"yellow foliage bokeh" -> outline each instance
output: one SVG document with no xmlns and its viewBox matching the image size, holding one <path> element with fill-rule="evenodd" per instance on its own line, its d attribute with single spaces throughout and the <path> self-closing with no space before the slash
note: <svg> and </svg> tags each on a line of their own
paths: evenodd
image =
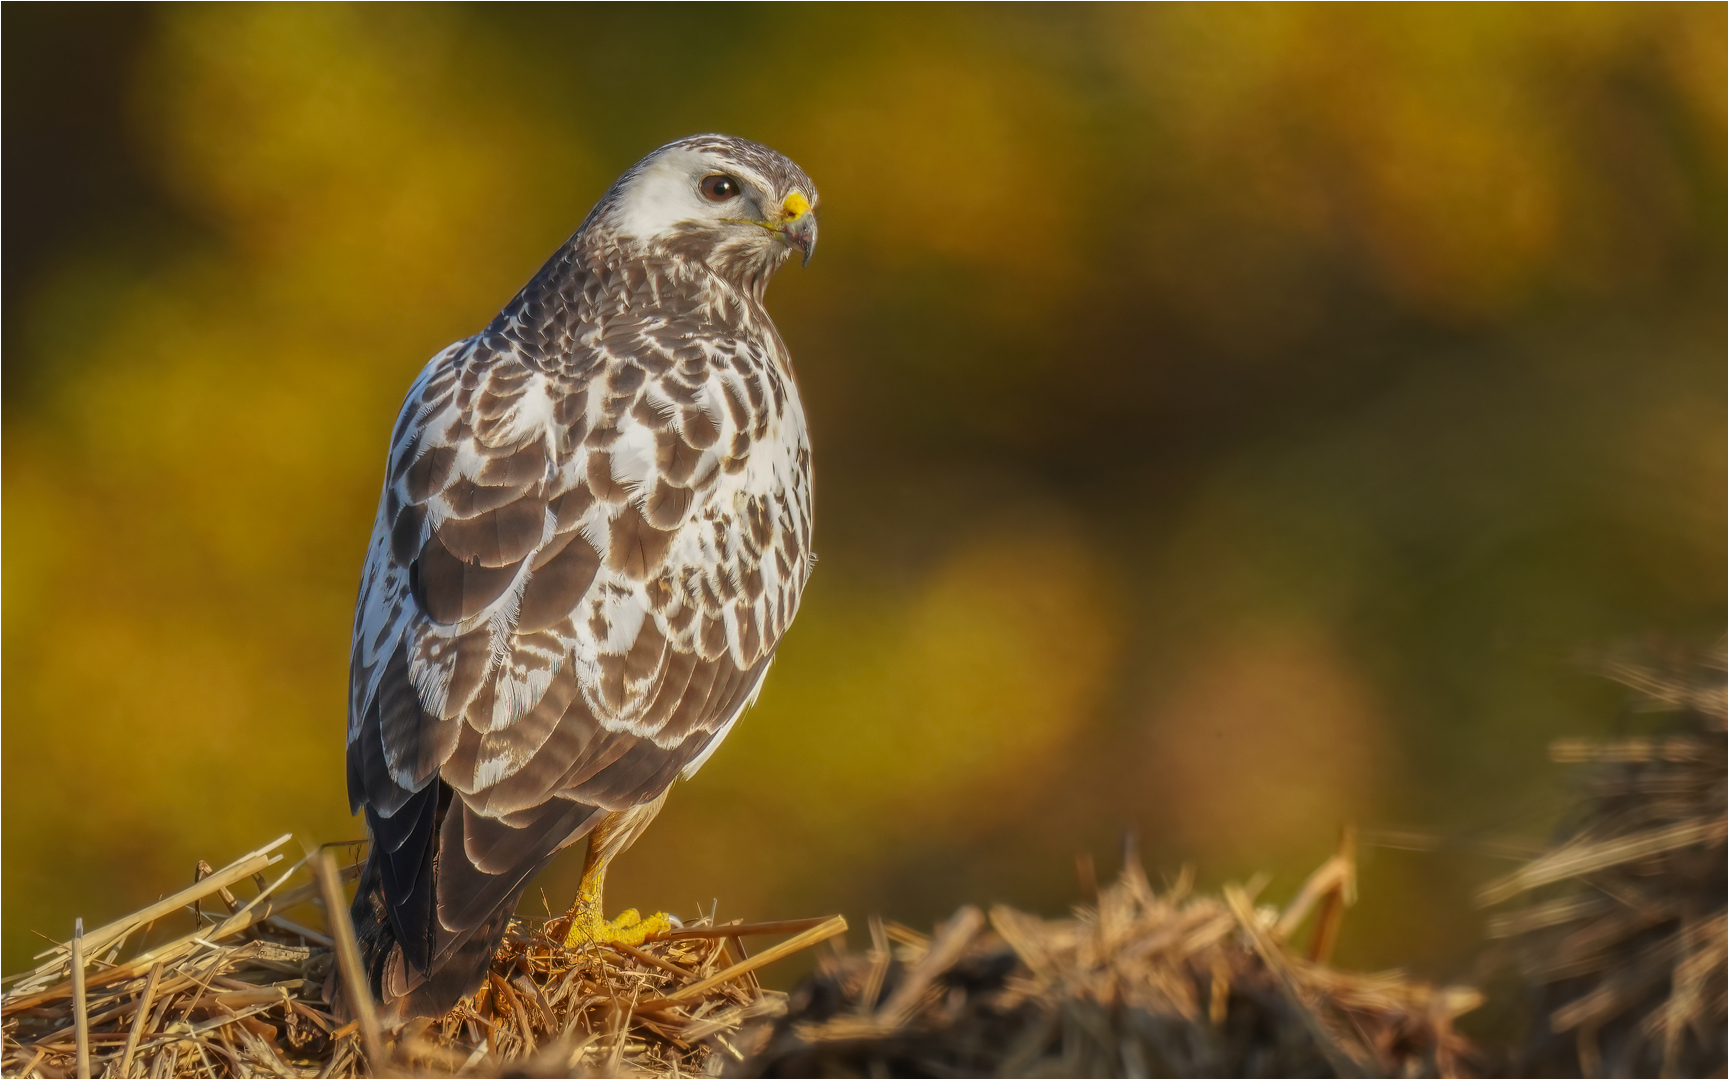
<svg viewBox="0 0 1729 1080">
<path fill-rule="evenodd" d="M 795 356 L 816 443 L 820 564 L 756 708 L 616 872 L 615 897 L 687 913 L 718 895 L 730 913 L 774 918 L 875 904 L 909 920 L 995 897 L 1060 909 L 1074 894 L 1070 857 L 1138 829 L 1150 859 L 1226 874 L 1264 867 L 1294 882 L 1347 820 L 1465 827 L 1458 808 L 1553 794 L 1538 761 L 1544 739 L 1602 716 L 1603 697 L 1558 659 L 1631 633 L 1708 631 L 1723 617 L 1723 17 L 1716 7 L 1565 6 L 567 9 L 213 5 L 151 8 L 135 38 L 119 104 L 147 196 L 174 227 L 141 242 L 120 230 L 47 249 L 9 300 L 4 451 L 4 914 L 8 971 L 77 915 L 99 921 L 178 886 L 199 857 L 218 862 L 288 829 L 322 840 L 353 837 L 342 770 L 348 625 L 395 408 L 427 356 L 480 328 L 571 232 L 614 175 L 664 140 L 713 128 L 764 140 L 799 160 L 822 190 L 823 249 L 775 282 L 768 301 Z M 1449 901 L 1399 867 L 1344 947 L 1380 963 L 1400 930 Z"/>
</svg>

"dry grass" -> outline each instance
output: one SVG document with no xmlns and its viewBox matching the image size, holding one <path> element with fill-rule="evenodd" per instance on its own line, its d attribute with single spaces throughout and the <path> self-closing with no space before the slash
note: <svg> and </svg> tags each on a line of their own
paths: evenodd
<svg viewBox="0 0 1729 1080">
<path fill-rule="evenodd" d="M 368 1015 L 340 1027 L 323 1005 L 324 986 L 351 933 L 341 917 L 328 935 L 288 919 L 294 908 L 339 893 L 345 873 L 322 851 L 278 873 L 285 837 L 147 908 L 48 951 L 41 966 L 17 979 L 4 998 L 4 1072 L 22 1075 L 351 1077 L 365 1075 L 573 1076 L 830 1075 L 1145 1075 L 1149 1070 L 1228 1075 L 1458 1075 L 1468 1053 L 1451 1020 L 1479 1001 L 1473 990 L 1438 990 L 1395 974 L 1354 975 L 1323 962 L 1356 880 L 1348 839 L 1283 912 L 1253 903 L 1259 885 L 1226 889 L 1222 897 L 1193 895 L 1184 882 L 1157 894 L 1135 868 L 1070 919 L 1048 922 L 1004 907 L 985 916 L 967 907 L 930 938 L 903 927 L 872 922 L 873 949 L 859 955 L 836 948 L 788 1009 L 788 998 L 757 984 L 756 969 L 846 930 L 840 917 L 773 924 L 695 924 L 638 947 L 563 949 L 559 919 L 514 922 L 484 988 L 448 1016 L 387 1033 L 368 1030 Z M 161 944 L 148 945 L 150 926 L 191 913 L 199 928 Z M 747 957 L 746 937 L 792 934 L 791 938 Z M 1290 942 L 1307 921 L 1316 923 L 1305 957 Z M 232 891 L 245 882 L 257 892 L 244 904 Z"/>
<path fill-rule="evenodd" d="M 1259 885 L 1226 889 L 1222 897 L 1193 895 L 1184 882 L 1157 894 L 1135 868 L 1070 919 L 1047 921 L 1004 907 L 986 917 L 967 907 L 930 938 L 902 926 L 872 922 L 873 948 L 860 955 L 836 948 L 794 1000 L 757 984 L 756 969 L 846 930 L 840 917 L 771 924 L 696 924 L 637 947 L 563 949 L 561 920 L 515 921 L 484 988 L 448 1016 L 386 1033 L 368 1030 L 368 1016 L 340 1027 L 325 1008 L 322 989 L 351 932 L 340 918 L 329 936 L 285 917 L 353 876 L 320 851 L 269 880 L 286 837 L 140 912 L 53 949 L 4 996 L 5 1075 L 352 1077 L 366 1075 L 570 1076 L 841 1075 L 1144 1075 L 1153 1071 L 1225 1075 L 1458 1075 L 1469 1052 L 1451 1022 L 1479 1000 L 1473 990 L 1436 988 L 1392 974 L 1356 975 L 1329 968 L 1323 955 L 1353 894 L 1355 873 L 1348 841 L 1282 912 L 1253 903 Z M 128 940 L 146 941 L 152 925 L 191 911 L 199 929 L 121 958 Z M 747 957 L 745 938 L 772 934 L 791 938 Z M 1316 923 L 1305 957 L 1290 942 L 1308 920 Z M 244 904 L 231 889 L 245 881 L 257 894 Z M 315 880 L 288 887 L 309 870 Z"/>
<path fill-rule="evenodd" d="M 1583 767 L 1577 811 L 1550 852 L 1480 890 L 1480 900 L 1491 908 L 1519 899 L 1523 906 L 1491 919 L 1490 935 L 1511 945 L 1534 1009 L 1531 1038 L 1516 1056 L 1515 1070 L 1526 1075 L 1687 1076 L 1724 1075 L 1726 1063 L 1726 863 L 1726 714 L 1724 657 L 1721 649 L 1704 655 L 1675 652 L 1645 659 L 1613 658 L 1607 672 L 1634 690 L 1635 712 L 1660 714 L 1654 734 L 1601 741 L 1566 739 L 1551 747 L 1555 760 Z"/>
<path fill-rule="evenodd" d="M 1452 1021 L 1482 999 L 1468 988 L 1436 988 L 1392 972 L 1368 975 L 1340 971 L 1295 950 L 1291 938 L 1318 911 L 1310 951 L 1325 952 L 1354 884 L 1354 870 L 1347 844 L 1282 911 L 1253 903 L 1256 886 L 1226 888 L 1222 896 L 1195 895 L 1184 881 L 1161 893 L 1151 888 L 1136 864 L 1072 918 L 1048 921 L 1001 906 L 985 915 L 965 907 L 929 938 L 900 926 L 872 924 L 873 946 L 867 953 L 835 955 L 801 990 L 741 1073 L 759 1076 L 1462 1076 L 1471 1053 Z"/>
<path fill-rule="evenodd" d="M 349 1077 L 373 1075 L 696 1076 L 716 1074 L 724 1060 L 740 1058 L 731 1040 L 742 1026 L 785 1011 L 785 996 L 759 987 L 756 969 L 847 929 L 840 917 L 776 923 L 711 925 L 706 919 L 642 945 L 564 949 L 558 920 L 514 921 L 484 988 L 441 1021 L 413 1023 L 394 1033 L 366 1032 L 364 1019 L 340 1026 L 324 1004 L 323 987 L 340 951 L 334 938 L 285 917 L 356 874 L 354 868 L 317 875 L 328 855 L 317 852 L 269 880 L 262 872 L 277 869 L 286 836 L 152 906 L 49 950 L 41 966 L 13 980 L 0 1005 L 4 1018 L 0 1065 L 6 1076 Z M 124 960 L 128 941 L 146 942 L 154 926 L 189 915 L 198 928 L 159 945 L 136 946 Z M 789 934 L 790 939 L 747 956 L 746 938 Z M 246 881 L 257 894 L 244 904 L 231 889 Z M 335 934 L 352 933 L 340 919 Z"/>
</svg>

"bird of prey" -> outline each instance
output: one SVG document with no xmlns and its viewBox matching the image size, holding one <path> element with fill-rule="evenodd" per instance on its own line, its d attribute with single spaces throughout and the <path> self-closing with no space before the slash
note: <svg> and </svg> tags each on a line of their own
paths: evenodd
<svg viewBox="0 0 1729 1080">
<path fill-rule="evenodd" d="M 817 238 L 815 186 L 797 165 L 767 147 L 737 138 L 705 134 L 658 148 L 618 179 L 572 236 L 484 331 L 435 355 L 410 388 L 395 426 L 354 620 L 346 761 L 351 810 L 364 809 L 372 846 L 351 911 L 372 990 L 386 1019 L 441 1015 L 480 985 L 526 884 L 560 849 L 586 838 L 587 856 L 567 943 L 640 939 L 669 925 L 665 916 L 603 918 L 605 868 L 654 818 L 676 776 L 694 774 L 753 700 L 798 604 L 813 561 L 810 443 L 788 353 L 763 305 L 767 282 L 795 250 L 808 260 Z"/>
</svg>

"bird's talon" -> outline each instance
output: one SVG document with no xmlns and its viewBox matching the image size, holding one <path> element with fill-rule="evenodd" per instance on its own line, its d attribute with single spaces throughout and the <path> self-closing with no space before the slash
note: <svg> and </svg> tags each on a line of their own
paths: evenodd
<svg viewBox="0 0 1729 1080">
<path fill-rule="evenodd" d="M 673 927 L 671 919 L 667 914 L 658 912 L 644 919 L 636 909 L 628 909 L 610 921 L 595 915 L 578 914 L 573 920 L 564 943 L 566 948 L 576 948 L 590 944 L 604 944 L 614 942 L 632 946 L 639 946 L 649 937 L 670 931 Z"/>
</svg>

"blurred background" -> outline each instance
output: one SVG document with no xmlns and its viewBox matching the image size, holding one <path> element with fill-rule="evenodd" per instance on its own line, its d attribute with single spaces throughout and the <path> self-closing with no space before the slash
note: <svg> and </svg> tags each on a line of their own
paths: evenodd
<svg viewBox="0 0 1729 1080">
<path fill-rule="evenodd" d="M 816 447 L 819 567 L 757 707 L 611 876 L 611 905 L 760 918 L 874 912 L 925 925 L 964 902 L 1005 901 L 1055 915 L 1080 898 L 1076 855 L 1114 874 L 1121 835 L 1134 829 L 1154 879 L 1193 863 L 1203 884 L 1269 871 L 1268 898 L 1287 897 L 1351 822 L 1366 832 L 1361 904 L 1344 923 L 1342 963 L 1462 973 L 1479 938 L 1469 890 L 1552 829 L 1566 795 L 1545 743 L 1615 725 L 1622 693 L 1589 674 L 1592 652 L 1649 634 L 1709 643 L 1725 620 L 1725 11 L 1722 5 L 1008 7 L 8 6 L 4 18 L 4 967 L 11 972 L 77 915 L 104 922 L 283 832 L 350 839 L 342 760 L 349 623 L 392 421 L 410 379 L 434 351 L 481 328 L 566 237 L 617 173 L 666 140 L 711 129 L 763 140 L 800 162 L 823 191 L 822 250 L 775 281 L 768 302 L 795 357 Z M 554 910 L 569 902 L 577 868 L 561 864 L 541 880 Z"/>
</svg>

